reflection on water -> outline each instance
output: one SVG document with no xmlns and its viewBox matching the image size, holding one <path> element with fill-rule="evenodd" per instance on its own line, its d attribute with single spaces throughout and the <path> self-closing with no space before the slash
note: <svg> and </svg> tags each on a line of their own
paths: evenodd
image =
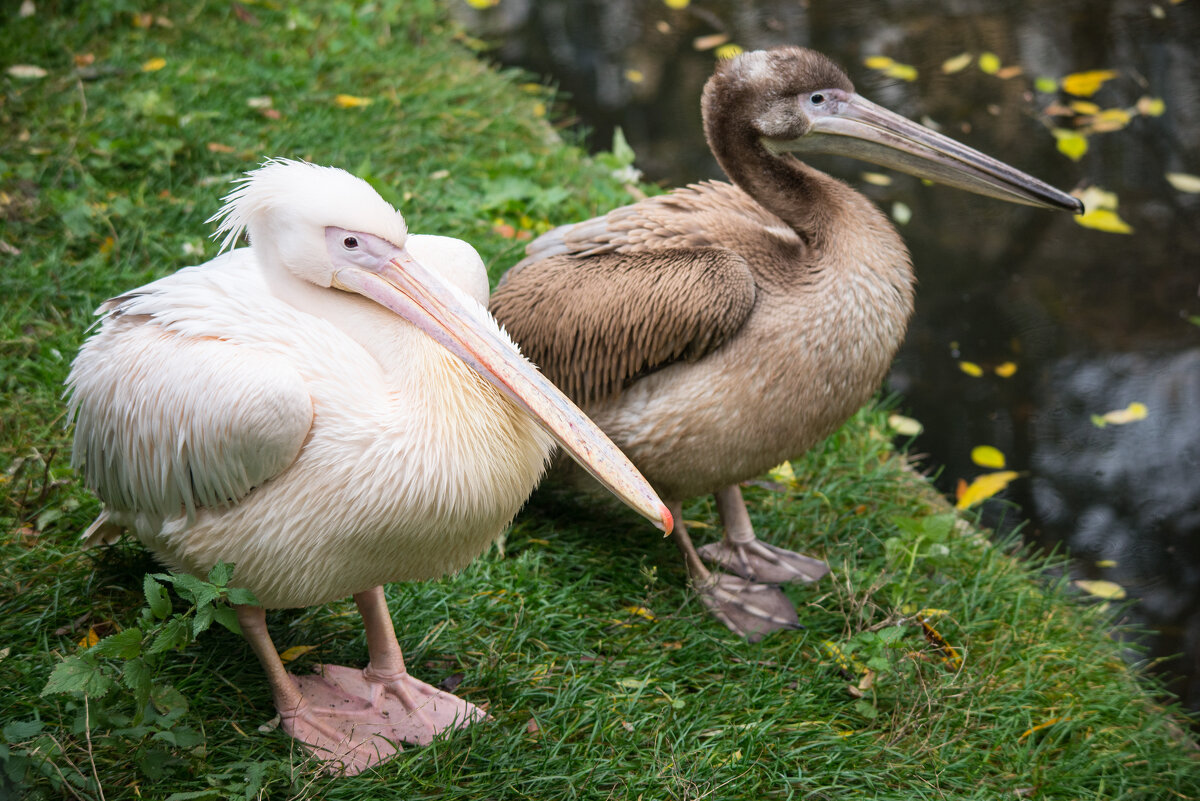
<svg viewBox="0 0 1200 801">
<path fill-rule="evenodd" d="M 1003 4 L 968 0 L 694 2 L 679 11 L 657 2 L 504 0 L 484 13 L 460 7 L 473 32 L 495 43 L 495 58 L 548 76 L 566 91 L 597 147 L 608 147 L 615 125 L 623 128 L 648 179 L 674 185 L 721 175 L 703 141 L 697 101 L 715 56 L 696 49 L 697 38 L 723 35 L 747 49 L 791 42 L 823 50 L 846 68 L 861 93 L 909 117 L 934 123 L 965 142 L 1065 189 L 1099 186 L 1118 195 L 1120 216 L 1135 229 L 1129 237 L 1087 230 L 1063 215 L 1009 205 L 897 176 L 886 188 L 863 183 L 861 163 L 829 159 L 815 163 L 859 187 L 887 210 L 898 200 L 912 209 L 912 220 L 902 227 L 920 278 L 916 315 L 889 382 L 927 429 L 914 446 L 942 466 L 944 488 L 984 471 L 969 462 L 973 445 L 1000 447 L 1015 470 L 1029 471 L 1008 493 L 1032 520 L 1026 534 L 1045 544 L 1066 541 L 1075 553 L 1079 575 L 1120 582 L 1139 598 L 1134 619 L 1158 630 L 1153 655 L 1177 654 L 1174 688 L 1192 708 L 1200 708 L 1200 327 L 1188 319 L 1200 315 L 1200 195 L 1175 191 L 1164 174 L 1200 172 L 1200 3 L 1028 0 Z M 1095 69 L 1120 71 L 1090 99 L 1102 108 L 1132 108 L 1142 96 L 1165 100 L 1163 116 L 1135 116 L 1123 130 L 1093 135 L 1078 164 L 1057 152 L 1050 127 L 1071 127 L 1071 117 L 1047 117 L 1046 109 L 1072 98 L 1034 91 L 1034 78 Z M 1023 74 L 1003 79 L 972 66 L 950 75 L 940 70 L 943 61 L 965 52 L 991 52 Z M 1097 429 L 1090 417 L 1136 402 L 1149 407 L 1145 421 Z M 919 69 L 915 83 L 889 78 L 862 65 L 872 55 L 885 55 Z M 957 367 L 961 359 L 982 365 L 983 377 L 971 378 Z M 1017 373 L 1002 379 L 992 368 L 1011 360 Z"/>
</svg>

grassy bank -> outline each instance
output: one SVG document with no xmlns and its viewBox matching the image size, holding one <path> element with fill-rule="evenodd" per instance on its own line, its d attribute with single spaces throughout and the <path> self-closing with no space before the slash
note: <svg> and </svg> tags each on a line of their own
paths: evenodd
<svg viewBox="0 0 1200 801">
<path fill-rule="evenodd" d="M 545 116 L 549 95 L 480 64 L 433 1 L 389 0 L 359 8 L 349 3 L 40 3 L 30 18 L 4 8 L 0 65 L 0 382 L 0 793 L 35 798 L 482 798 L 1146 799 L 1200 798 L 1200 764 L 1178 718 L 1157 704 L 1106 633 L 1112 612 L 1074 597 L 1041 560 L 1023 560 L 958 524 L 894 450 L 882 412 L 868 409 L 817 450 L 794 462 L 795 480 L 777 476 L 747 491 L 755 524 L 770 540 L 827 558 L 835 573 L 817 586 L 789 589 L 808 628 L 747 645 L 711 619 L 686 589 L 674 547 L 632 514 L 610 505 L 542 491 L 497 549 L 456 577 L 387 589 L 412 673 L 487 707 L 493 719 L 350 780 L 318 776 L 270 721 L 274 713 L 257 661 L 237 637 L 217 627 L 156 661 L 153 696 L 140 714 L 130 692 L 40 695 L 57 663 L 85 652 L 89 641 L 139 624 L 145 573 L 158 569 L 139 546 L 127 543 L 85 554 L 75 545 L 98 505 L 72 481 L 60 385 L 97 304 L 119 291 L 216 254 L 206 223 L 232 178 L 272 155 L 343 166 L 368 179 L 406 214 L 411 230 L 465 237 L 479 248 L 495 276 L 517 259 L 525 233 L 606 210 L 631 198 L 613 172 L 621 157 L 590 158 L 559 140 Z M 309 646 L 292 665 L 364 662 L 366 642 L 351 603 L 271 614 L 279 647 Z M 699 500 L 685 512 L 696 537 L 717 524 L 713 505 Z M 189 602 L 175 598 L 174 613 L 188 616 Z"/>
</svg>

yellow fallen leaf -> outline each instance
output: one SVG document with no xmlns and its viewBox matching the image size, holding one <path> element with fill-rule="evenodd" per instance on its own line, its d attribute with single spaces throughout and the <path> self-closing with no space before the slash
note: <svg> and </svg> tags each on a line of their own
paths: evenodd
<svg viewBox="0 0 1200 801">
<path fill-rule="evenodd" d="M 15 78 L 24 79 L 38 79 L 46 76 L 49 73 L 45 69 L 35 65 L 21 64 L 17 64 L 9 67 L 6 71 L 7 74 Z"/>
<path fill-rule="evenodd" d="M 90 626 L 85 636 L 79 640 L 78 645 L 80 649 L 86 649 L 91 647 L 98 643 L 101 639 L 93 627 Z"/>
<path fill-rule="evenodd" d="M 1120 218 L 1114 210 L 1099 208 L 1088 211 L 1084 214 L 1074 216 L 1074 221 L 1081 226 L 1110 233 L 1129 234 L 1133 232 L 1133 228 Z"/>
<path fill-rule="evenodd" d="M 988 74 L 996 74 L 1001 69 L 1002 63 L 1000 59 L 996 54 L 989 52 L 980 54 L 978 62 L 980 70 Z"/>
<path fill-rule="evenodd" d="M 724 44 L 717 48 L 715 52 L 718 59 L 725 60 L 732 59 L 743 52 L 743 48 L 736 44 Z"/>
<path fill-rule="evenodd" d="M 1115 211 L 1118 205 L 1118 198 L 1116 193 L 1104 190 L 1097 186 L 1091 186 L 1081 191 L 1073 192 L 1083 203 L 1087 210 L 1098 209 L 1107 209 Z"/>
<path fill-rule="evenodd" d="M 994 369 L 994 373 L 998 376 L 1004 378 L 1009 378 L 1017 372 L 1018 368 L 1017 364 L 1011 361 L 1007 361 L 997 365 Z"/>
<path fill-rule="evenodd" d="M 1096 114 L 1101 110 L 1101 106 L 1089 101 L 1077 100 L 1069 102 L 1069 107 L 1076 112 L 1080 114 L 1089 115 Z"/>
<path fill-rule="evenodd" d="M 968 66 L 974 58 L 972 53 L 963 53 L 959 55 L 945 60 L 940 67 L 944 74 L 952 74 L 960 71 Z"/>
<path fill-rule="evenodd" d="M 1018 65 L 1009 65 L 1011 66 L 1004 67 L 996 72 L 996 77 L 1005 80 L 1007 80 L 1020 75 L 1023 74 L 1023 68 Z"/>
<path fill-rule="evenodd" d="M 1094 563 L 1096 567 L 1105 568 L 1112 568 L 1117 566 L 1118 562 L 1116 560 L 1106 559 L 1104 560 L 1099 560 Z"/>
<path fill-rule="evenodd" d="M 1107 425 L 1122 425 L 1145 419 L 1148 414 L 1148 409 L 1145 404 L 1138 402 L 1132 402 L 1126 408 L 1107 412 L 1102 415 L 1092 415 L 1092 422 L 1099 428 L 1103 428 Z"/>
<path fill-rule="evenodd" d="M 884 72 L 887 76 L 907 81 L 915 81 L 918 75 L 918 71 L 914 66 L 900 63 L 887 56 L 870 56 L 863 61 L 867 67 Z"/>
<path fill-rule="evenodd" d="M 1200 176 L 1183 173 L 1167 173 L 1165 176 L 1169 183 L 1178 191 L 1189 193 L 1200 193 Z"/>
<path fill-rule="evenodd" d="M 958 495 L 955 506 L 957 510 L 963 510 L 975 505 L 1003 490 L 1013 480 L 1019 477 L 1019 473 L 1014 471 L 999 471 L 978 476 L 968 485 L 964 486 L 960 484 L 961 491 Z"/>
<path fill-rule="evenodd" d="M 701 52 L 715 48 L 728 42 L 730 37 L 728 33 L 717 33 L 696 37 L 693 41 L 693 49 Z"/>
<path fill-rule="evenodd" d="M 870 56 L 863 60 L 866 67 L 878 70 L 885 70 L 892 66 L 895 62 L 892 58 L 884 56 Z"/>
<path fill-rule="evenodd" d="M 652 621 L 658 620 L 657 619 L 654 614 L 648 609 L 642 606 L 628 606 L 623 607 L 624 611 L 641 617 L 647 620 Z"/>
<path fill-rule="evenodd" d="M 1128 111 L 1118 108 L 1113 108 L 1101 111 L 1093 116 L 1089 122 L 1090 130 L 1097 133 L 1113 132 L 1124 128 L 1133 117 Z"/>
<path fill-rule="evenodd" d="M 973 377 L 979 377 L 983 375 L 983 369 L 978 364 L 968 361 L 960 361 L 958 364 L 959 369 L 966 374 Z"/>
<path fill-rule="evenodd" d="M 686 8 L 690 4 L 690 0 L 663 0 L 664 4 L 668 7 L 676 10 L 680 10 Z"/>
<path fill-rule="evenodd" d="M 489 8 L 499 4 L 500 0 L 467 0 L 467 3 L 473 8 L 481 10 Z"/>
<path fill-rule="evenodd" d="M 892 177 L 886 174 L 873 172 L 863 172 L 862 177 L 864 181 L 870 184 L 878 186 L 889 186 L 892 182 Z"/>
<path fill-rule="evenodd" d="M 1079 161 L 1088 149 L 1088 142 L 1085 136 L 1077 132 L 1066 129 L 1056 128 L 1051 130 L 1056 139 L 1056 146 L 1059 151 L 1074 161 Z"/>
<path fill-rule="evenodd" d="M 338 94 L 334 99 L 334 103 L 341 108 L 358 108 L 367 106 L 373 101 L 369 98 L 361 97 L 344 94 Z"/>
<path fill-rule="evenodd" d="M 1090 97 L 1108 80 L 1117 77 L 1118 73 L 1113 70 L 1094 70 L 1067 75 L 1061 81 L 1061 88 L 1069 94 L 1079 97 Z"/>
<path fill-rule="evenodd" d="M 784 462 L 768 471 L 768 475 L 774 480 L 780 483 L 787 484 L 794 484 L 796 480 L 793 469 L 789 461 Z"/>
<path fill-rule="evenodd" d="M 898 434 L 905 436 L 916 436 L 922 433 L 923 427 L 920 422 L 912 418 L 898 414 L 890 414 L 887 421 L 890 428 Z"/>
<path fill-rule="evenodd" d="M 296 645 L 288 648 L 279 654 L 280 660 L 285 664 L 294 660 L 314 650 L 317 646 L 303 645 Z"/>
<path fill-rule="evenodd" d="M 645 78 L 644 73 L 639 70 L 633 69 L 627 69 L 625 72 L 626 79 L 632 83 L 639 84 L 643 82 Z"/>
<path fill-rule="evenodd" d="M 971 459 L 977 466 L 999 469 L 1004 468 L 1006 463 L 1004 454 L 999 450 L 993 446 L 981 445 L 973 448 L 971 452 Z"/>
<path fill-rule="evenodd" d="M 153 72 L 163 69 L 167 63 L 164 58 L 159 57 L 148 60 L 142 64 L 141 69 L 144 72 Z"/>
<path fill-rule="evenodd" d="M 1147 96 L 1141 96 L 1137 102 L 1135 107 L 1137 112 L 1145 116 L 1161 116 L 1165 111 L 1165 102 L 1160 98 L 1154 98 Z"/>
<path fill-rule="evenodd" d="M 1077 580 L 1072 582 L 1089 594 L 1108 600 L 1123 600 L 1126 596 L 1126 592 L 1124 588 L 1118 584 L 1110 581 L 1100 580 Z"/>
</svg>

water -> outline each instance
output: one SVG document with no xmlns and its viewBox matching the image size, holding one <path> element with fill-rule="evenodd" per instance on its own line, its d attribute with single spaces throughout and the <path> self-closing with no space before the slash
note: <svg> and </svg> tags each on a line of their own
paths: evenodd
<svg viewBox="0 0 1200 801">
<path fill-rule="evenodd" d="M 1200 3 L 933 0 L 768 2 L 695 2 L 678 11 L 648 0 L 545 2 L 503 0 L 485 13 L 459 6 L 473 33 L 495 43 L 494 58 L 545 76 L 570 94 L 572 106 L 597 148 L 608 148 L 615 126 L 623 129 L 647 178 L 668 186 L 722 176 L 704 143 L 697 102 L 715 55 L 696 49 L 696 38 L 721 34 L 746 49 L 789 43 L 820 49 L 845 67 L 861 94 L 913 119 L 936 122 L 946 133 L 1064 189 L 1099 186 L 1118 195 L 1118 213 L 1135 231 L 1124 236 L 1084 229 L 1066 215 L 1014 206 L 897 176 L 889 187 L 867 185 L 860 176 L 872 167 L 834 158 L 812 162 L 860 188 L 887 210 L 902 202 L 913 214 L 901 230 L 911 250 L 920 282 L 915 317 L 889 380 L 907 412 L 926 424 L 912 449 L 940 468 L 943 490 L 985 471 L 969 460 L 973 445 L 995 445 L 1023 475 L 1006 495 L 1030 521 L 1024 533 L 1041 545 L 1069 544 L 1078 576 L 1116 581 L 1138 599 L 1130 619 L 1157 632 L 1147 643 L 1187 705 L 1200 710 L 1200 325 L 1200 252 L 1200 196 L 1173 189 L 1165 174 L 1200 172 Z M 1090 99 L 1102 108 L 1132 108 L 1144 96 L 1164 100 L 1162 116 L 1137 115 L 1121 130 L 1089 136 L 1089 150 L 1077 164 L 1057 151 L 1050 127 L 1072 128 L 1071 117 L 1050 117 L 1046 107 L 1072 98 L 1033 91 L 1033 78 L 1097 69 L 1120 71 Z M 1024 73 L 1006 80 L 972 65 L 955 74 L 943 74 L 942 61 L 966 52 L 990 52 Z M 878 54 L 918 68 L 919 80 L 906 83 L 864 66 L 864 59 Z M 1123 426 L 1095 427 L 1091 416 L 1143 402 L 1148 417 Z M 976 362 L 984 375 L 971 378 L 958 362 Z M 1008 361 L 1018 369 L 1006 379 L 994 370 Z M 992 504 L 986 519 L 997 523 L 1004 508 Z"/>
</svg>

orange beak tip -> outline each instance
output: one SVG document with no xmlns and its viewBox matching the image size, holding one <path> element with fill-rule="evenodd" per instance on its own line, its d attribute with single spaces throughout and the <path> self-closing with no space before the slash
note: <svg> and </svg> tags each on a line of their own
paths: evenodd
<svg viewBox="0 0 1200 801">
<path fill-rule="evenodd" d="M 663 505 L 660 510 L 660 515 L 663 526 L 664 534 L 664 538 L 668 536 L 672 533 L 674 526 L 673 516 L 667 507 Z"/>
</svg>

